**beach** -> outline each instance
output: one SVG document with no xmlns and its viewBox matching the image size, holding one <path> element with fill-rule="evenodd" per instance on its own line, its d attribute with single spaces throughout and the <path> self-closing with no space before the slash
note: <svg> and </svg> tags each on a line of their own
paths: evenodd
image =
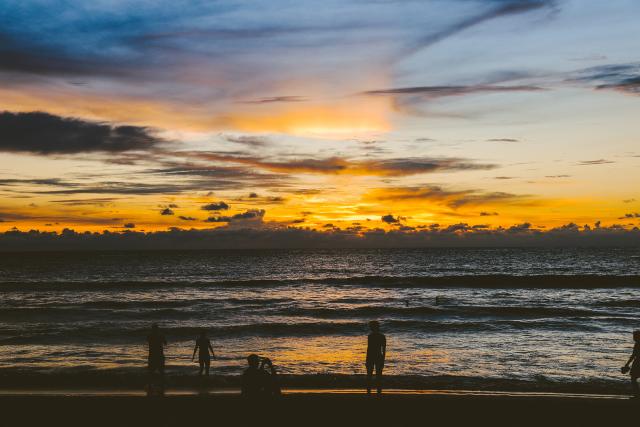
<svg viewBox="0 0 640 427">
<path fill-rule="evenodd" d="M 149 425 L 162 426 L 203 424 L 252 425 L 384 425 L 392 426 L 442 423 L 444 425 L 508 425 L 560 425 L 568 422 L 585 424 L 627 422 L 635 419 L 639 402 L 622 396 L 518 393 L 484 393 L 465 391 L 389 391 L 380 396 L 368 396 L 356 390 L 301 390 L 285 390 L 281 398 L 256 402 L 243 400 L 235 390 L 205 394 L 177 393 L 161 398 L 149 398 L 139 394 L 113 390 L 101 392 L 61 390 L 46 393 L 33 390 L 22 393 L 0 391 L 0 399 L 5 419 L 19 420 L 20 425 Z"/>
</svg>

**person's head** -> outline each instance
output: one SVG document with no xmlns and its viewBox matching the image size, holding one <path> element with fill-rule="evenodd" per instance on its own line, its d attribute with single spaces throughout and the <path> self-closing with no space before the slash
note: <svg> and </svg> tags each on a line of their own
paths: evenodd
<svg viewBox="0 0 640 427">
<path fill-rule="evenodd" d="M 253 368 L 258 368 L 260 360 L 259 356 L 255 354 L 251 354 L 247 357 L 248 365 Z"/>
<path fill-rule="evenodd" d="M 633 333 L 633 337 L 634 341 L 639 342 L 640 342 L 640 330 L 635 330 Z"/>
<path fill-rule="evenodd" d="M 379 322 L 374 320 L 369 322 L 369 327 L 372 332 L 379 332 L 380 330 L 380 326 Z"/>
</svg>

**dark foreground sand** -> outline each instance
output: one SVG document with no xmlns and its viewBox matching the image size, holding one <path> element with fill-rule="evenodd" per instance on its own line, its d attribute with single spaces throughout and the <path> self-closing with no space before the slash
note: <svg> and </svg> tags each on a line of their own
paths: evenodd
<svg viewBox="0 0 640 427">
<path fill-rule="evenodd" d="M 58 392 L 34 393 L 25 392 L 0 394 L 0 425 L 81 426 L 109 425 L 114 426 L 189 426 L 193 425 L 224 426 L 301 426 L 310 425 L 341 426 L 382 425 L 391 426 L 462 425 L 466 426 L 489 425 L 601 425 L 605 426 L 619 424 L 636 425 L 640 411 L 640 401 L 618 396 L 604 396 L 454 392 L 391 392 L 378 396 L 369 396 L 349 391 L 307 391 L 287 392 L 279 399 L 260 402 L 248 402 L 233 392 L 197 395 L 177 393 L 162 397 L 147 397 L 143 395 L 110 393 L 96 394 L 70 392 L 65 395 Z"/>
</svg>

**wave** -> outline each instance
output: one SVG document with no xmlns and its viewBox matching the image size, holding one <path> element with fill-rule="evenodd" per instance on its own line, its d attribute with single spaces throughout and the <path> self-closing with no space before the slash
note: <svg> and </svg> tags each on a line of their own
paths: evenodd
<svg viewBox="0 0 640 427">
<path fill-rule="evenodd" d="M 0 286 L 3 290 L 48 289 L 79 289 L 83 290 L 105 288 L 115 289 L 185 287 L 201 288 L 206 287 L 271 287 L 321 284 L 339 286 L 440 288 L 445 287 L 496 288 L 565 288 L 582 289 L 599 288 L 640 287 L 640 275 L 574 275 L 570 274 L 548 275 L 498 275 L 443 275 L 421 276 L 364 276 L 280 279 L 220 280 L 185 281 L 97 281 L 70 281 L 58 282 L 48 281 L 1 282 Z"/>
<path fill-rule="evenodd" d="M 367 333 L 366 321 L 344 321 L 342 322 L 299 322 L 295 323 L 281 322 L 241 324 L 221 326 L 200 325 L 196 326 L 172 326 L 161 329 L 168 340 L 178 341 L 195 339 L 202 327 L 206 327 L 211 337 L 288 336 L 363 335 Z M 584 331 L 602 331 L 600 326 L 583 322 L 578 319 L 505 319 L 482 321 L 448 321 L 391 319 L 384 321 L 385 328 L 394 333 L 405 333 L 465 332 L 535 329 L 540 330 L 572 329 Z M 59 327 L 32 327 L 28 329 L 7 329 L 3 331 L 6 338 L 0 338 L 0 344 L 34 344 L 84 342 L 143 342 L 149 331 L 147 326 L 134 325 L 128 328 L 118 325 L 107 325 L 96 324 L 90 325 Z"/>
</svg>

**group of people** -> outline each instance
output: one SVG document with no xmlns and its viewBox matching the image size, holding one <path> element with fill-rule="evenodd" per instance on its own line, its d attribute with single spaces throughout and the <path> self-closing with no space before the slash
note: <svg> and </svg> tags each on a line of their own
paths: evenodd
<svg viewBox="0 0 640 427">
<path fill-rule="evenodd" d="M 278 382 L 276 369 L 270 359 L 251 354 L 247 358 L 248 365 L 242 376 L 242 395 L 248 397 L 272 396 L 280 394 L 280 387 Z M 378 394 L 382 393 L 382 377 L 386 355 L 386 336 L 380 332 L 380 325 L 378 321 L 369 321 L 370 333 L 368 337 L 365 365 L 367 374 L 367 393 L 371 394 L 373 374 L 375 370 L 375 386 Z M 165 362 L 164 351 L 166 341 L 157 324 L 153 324 L 151 332 L 147 339 L 149 348 L 148 367 L 150 376 L 156 373 L 163 375 Z M 640 329 L 632 332 L 635 344 L 631 355 L 627 362 L 621 369 L 623 374 L 630 374 L 634 397 L 640 397 L 640 388 L 638 384 L 638 378 L 640 378 Z M 203 329 L 196 341 L 192 357 L 194 361 L 196 352 L 199 356 L 199 375 L 209 375 L 211 359 L 215 354 L 211 342 Z"/>
</svg>

